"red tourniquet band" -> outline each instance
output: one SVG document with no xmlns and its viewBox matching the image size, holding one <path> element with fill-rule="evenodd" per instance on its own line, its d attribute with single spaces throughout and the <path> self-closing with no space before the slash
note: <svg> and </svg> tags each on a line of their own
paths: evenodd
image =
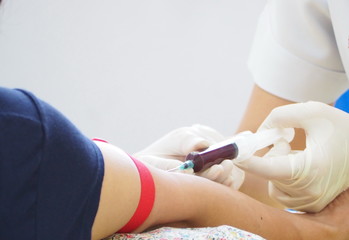
<svg viewBox="0 0 349 240">
<path fill-rule="evenodd" d="M 127 224 L 118 231 L 118 233 L 129 233 L 133 231 L 139 227 L 148 217 L 153 207 L 155 199 L 155 185 L 151 174 L 147 167 L 140 161 L 130 156 L 134 162 L 139 172 L 141 184 L 141 191 L 140 198 L 137 209 L 132 217 Z"/>
<path fill-rule="evenodd" d="M 148 168 L 140 161 L 130 156 L 137 168 L 139 173 L 141 184 L 141 192 L 139 202 L 137 208 L 135 212 L 127 224 L 120 229 L 117 233 L 129 233 L 137 229 L 148 217 L 153 207 L 155 199 L 155 186 L 154 181 L 150 172 Z M 95 141 L 108 142 L 102 139 L 94 138 L 93 140 Z"/>
</svg>

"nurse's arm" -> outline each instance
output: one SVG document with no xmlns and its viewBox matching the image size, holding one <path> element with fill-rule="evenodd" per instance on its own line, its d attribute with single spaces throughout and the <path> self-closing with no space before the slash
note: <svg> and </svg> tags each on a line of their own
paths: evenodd
<svg viewBox="0 0 349 240">
<path fill-rule="evenodd" d="M 326 225 L 303 216 L 297 216 L 263 204 L 249 197 L 242 193 L 200 177 L 184 174 L 166 172 L 148 166 L 154 180 L 156 192 L 154 206 L 148 218 L 135 232 L 140 232 L 155 226 L 200 227 L 228 225 L 240 228 L 260 235 L 268 239 L 280 239 L 280 235 L 284 239 L 301 239 L 305 236 L 316 238 L 317 236 L 332 237 L 327 235 L 333 230 Z M 137 206 L 140 194 L 140 183 L 138 171 L 129 156 L 119 149 L 109 144 L 97 142 L 103 155 L 105 164 L 105 172 L 98 211 L 93 225 L 92 234 L 94 240 L 106 237 L 116 232 L 128 222 Z"/>
</svg>

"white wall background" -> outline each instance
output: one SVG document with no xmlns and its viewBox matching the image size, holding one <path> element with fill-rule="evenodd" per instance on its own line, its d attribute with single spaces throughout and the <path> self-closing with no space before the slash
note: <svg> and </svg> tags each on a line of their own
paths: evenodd
<svg viewBox="0 0 349 240">
<path fill-rule="evenodd" d="M 242 116 L 253 83 L 246 64 L 257 21 L 265 1 L 257 0 L 242 1 L 232 0 L 70 0 L 63 1 L 50 0 L 4 0 L 0 12 L 0 85 L 28 89 L 60 110 L 86 134 L 91 137 L 96 136 L 102 137 L 132 153 L 144 147 L 171 130 L 196 123 L 208 125 L 227 135 L 234 133 Z"/>
</svg>

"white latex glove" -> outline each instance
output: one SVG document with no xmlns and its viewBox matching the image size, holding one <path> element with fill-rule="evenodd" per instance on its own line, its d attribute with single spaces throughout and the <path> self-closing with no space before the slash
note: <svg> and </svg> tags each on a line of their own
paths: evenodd
<svg viewBox="0 0 349 240">
<path fill-rule="evenodd" d="M 289 143 L 280 141 L 262 158 L 256 156 L 249 159 L 240 159 L 235 163 L 243 169 L 271 180 L 269 183 L 269 193 L 271 197 L 288 207 L 294 209 L 309 212 L 319 212 L 338 195 L 349 187 L 349 114 L 335 108 L 319 102 L 309 102 L 305 103 L 293 104 L 274 109 L 261 126 L 260 130 L 271 128 L 301 128 L 305 130 L 306 136 L 306 148 L 302 151 L 291 151 Z"/>
<path fill-rule="evenodd" d="M 232 160 L 227 159 L 222 162 L 222 163 L 214 165 L 207 169 L 201 172 L 198 172 L 197 175 L 204 177 L 216 182 L 223 184 L 236 190 L 240 188 L 244 181 L 245 177 L 245 172 L 234 164 Z"/>
<path fill-rule="evenodd" d="M 185 158 L 190 152 L 204 149 L 215 143 L 219 142 L 225 139 L 225 137 L 212 128 L 202 125 L 192 125 L 194 126 L 180 128 L 170 132 L 143 150 L 133 155 L 138 159 L 163 170 L 168 170 L 179 166 L 185 159 Z M 244 178 L 244 172 L 236 167 L 231 160 L 224 160 L 220 165 L 215 165 L 204 171 L 197 173 L 198 175 L 209 179 L 232 187 L 236 189 L 240 187 Z"/>
<path fill-rule="evenodd" d="M 156 141 L 146 148 L 141 151 L 133 155 L 140 160 L 148 163 L 156 167 L 164 170 L 168 170 L 176 167 L 182 163 L 185 159 L 186 155 L 193 151 L 201 150 L 206 148 L 212 144 L 225 138 L 219 133 L 210 127 L 202 125 L 197 124 L 190 127 L 183 127 L 172 131 Z"/>
</svg>

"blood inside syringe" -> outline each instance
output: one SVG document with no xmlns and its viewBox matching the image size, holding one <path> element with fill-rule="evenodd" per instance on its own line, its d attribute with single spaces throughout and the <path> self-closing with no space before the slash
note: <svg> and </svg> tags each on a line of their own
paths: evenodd
<svg viewBox="0 0 349 240">
<path fill-rule="evenodd" d="M 212 165 L 221 163 L 223 160 L 228 159 L 235 159 L 238 155 L 238 151 L 239 153 L 238 147 L 236 143 L 230 143 L 226 145 L 220 145 L 222 144 L 213 145 L 206 149 L 206 150 L 199 152 L 197 151 L 189 153 L 186 157 L 186 161 L 181 165 L 181 169 L 183 170 L 189 168 L 193 168 L 194 172 L 197 172 L 202 171 L 212 166 Z"/>
</svg>

